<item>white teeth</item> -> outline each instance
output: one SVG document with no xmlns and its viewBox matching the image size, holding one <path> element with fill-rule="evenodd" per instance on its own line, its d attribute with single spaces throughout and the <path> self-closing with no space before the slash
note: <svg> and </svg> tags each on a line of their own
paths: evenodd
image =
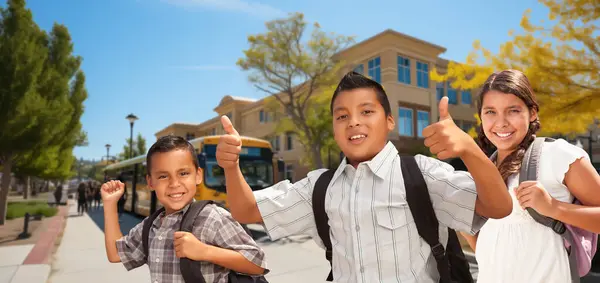
<svg viewBox="0 0 600 283">
<path fill-rule="evenodd" d="M 353 140 L 361 138 L 365 138 L 367 136 L 363 135 L 355 135 L 349 138 L 352 140 Z"/>
<path fill-rule="evenodd" d="M 177 198 L 182 196 L 184 194 L 182 193 L 177 193 L 179 194 L 174 194 L 168 195 L 171 197 Z"/>
<path fill-rule="evenodd" d="M 509 136 L 513 134 L 511 133 L 496 133 L 496 135 L 498 135 L 500 137 L 504 138 Z"/>
</svg>

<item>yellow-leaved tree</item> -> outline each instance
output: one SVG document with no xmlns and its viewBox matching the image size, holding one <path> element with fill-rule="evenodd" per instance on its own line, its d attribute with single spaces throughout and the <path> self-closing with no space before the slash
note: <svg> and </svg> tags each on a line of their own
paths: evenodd
<svg viewBox="0 0 600 283">
<path fill-rule="evenodd" d="M 478 89 L 492 72 L 508 69 L 516 69 L 524 72 L 530 81 L 540 104 L 540 119 L 542 124 L 541 135 L 568 135 L 585 132 L 594 120 L 600 117 L 600 32 L 599 28 L 600 8 L 600 0 L 574 0 L 570 1 L 548 0 L 538 0 L 549 9 L 549 24 L 540 23 L 536 25 L 530 21 L 530 9 L 525 12 L 520 24 L 522 31 L 518 33 L 510 32 L 511 39 L 500 46 L 499 52 L 495 54 L 481 46 L 479 40 L 473 43 L 474 50 L 468 55 L 464 64 L 450 62 L 446 73 L 442 74 L 432 69 L 431 80 L 442 81 L 451 80 L 453 88 L 468 89 Z"/>
</svg>

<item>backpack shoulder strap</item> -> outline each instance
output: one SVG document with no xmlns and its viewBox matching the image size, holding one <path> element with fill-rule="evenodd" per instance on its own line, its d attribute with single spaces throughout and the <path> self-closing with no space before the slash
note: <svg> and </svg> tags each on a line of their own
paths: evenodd
<svg viewBox="0 0 600 283">
<path fill-rule="evenodd" d="M 537 137 L 529 147 L 524 156 L 523 159 L 519 175 L 519 183 L 526 181 L 533 181 L 538 179 L 539 165 L 542 149 L 544 142 L 551 142 L 555 139 L 541 137 Z M 557 233 L 562 235 L 565 233 L 566 229 L 565 225 L 561 222 L 552 218 L 544 216 L 540 214 L 532 208 L 527 208 L 528 213 L 530 214 L 535 221 L 550 228 Z"/>
<path fill-rule="evenodd" d="M 556 140 L 549 138 L 537 137 L 527 151 L 523 159 L 519 176 L 519 183 L 526 181 L 530 181 L 537 180 L 539 171 L 538 172 L 542 147 L 545 142 L 552 142 Z M 556 233 L 560 235 L 572 246 L 574 242 L 572 235 L 568 232 L 564 223 L 560 221 L 540 214 L 532 208 L 527 208 L 528 212 L 535 221 L 552 229 Z M 577 253 L 576 249 L 572 249 L 568 252 L 569 256 L 569 260 L 572 282 L 579 282 L 580 280 L 578 272 Z"/>
<path fill-rule="evenodd" d="M 440 282 L 450 282 L 450 277 L 449 262 L 444 247 L 439 240 L 439 223 L 435 214 L 426 183 L 415 159 L 414 156 L 401 156 L 401 167 L 406 193 L 407 201 L 415 222 L 420 237 L 424 239 L 431 248 L 432 253 L 437 263 L 437 268 L 440 275 Z"/>
<path fill-rule="evenodd" d="M 197 262 L 187 258 L 180 258 L 180 271 L 185 283 L 192 282 L 204 283 L 206 282 L 201 272 L 199 262 Z M 205 206 L 213 202 L 209 200 L 203 200 L 201 201 L 195 201 L 191 203 L 188 209 L 183 216 L 180 227 L 180 231 L 191 232 L 193 231 L 193 225 L 199 213 L 203 210 Z"/>
<path fill-rule="evenodd" d="M 206 205 L 213 203 L 213 201 L 207 200 L 204 200 L 200 201 L 195 201 L 191 203 L 190 202 L 190 206 L 183 216 L 180 226 L 180 231 L 190 232 L 190 234 L 193 230 L 193 225 L 198 214 L 203 210 Z"/>
<path fill-rule="evenodd" d="M 150 230 L 154 221 L 161 213 L 165 211 L 164 207 L 161 207 L 161 208 L 157 210 L 146 219 L 143 225 L 142 232 L 142 242 L 145 255 L 146 259 L 148 258 L 149 250 L 149 238 Z"/>
<path fill-rule="evenodd" d="M 327 190 L 330 182 L 335 172 L 332 168 L 320 175 L 315 184 L 313 191 L 312 198 L 313 212 L 318 234 L 326 248 L 326 258 L 329 262 L 332 269 L 332 245 L 330 237 L 330 227 L 328 223 L 328 217 L 325 208 L 325 199 Z M 332 281 L 333 279 L 332 271 L 331 269 L 326 281 Z"/>
</svg>

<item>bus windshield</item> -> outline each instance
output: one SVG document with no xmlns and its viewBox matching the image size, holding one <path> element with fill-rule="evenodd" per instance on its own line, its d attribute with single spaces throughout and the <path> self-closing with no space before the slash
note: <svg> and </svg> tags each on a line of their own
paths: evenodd
<svg viewBox="0 0 600 283">
<path fill-rule="evenodd" d="M 245 160 L 240 157 L 240 168 L 246 181 L 253 190 L 259 190 L 271 186 L 273 183 L 273 167 L 271 161 L 259 160 Z M 219 166 L 214 158 L 209 158 L 206 162 L 206 167 L 204 171 L 204 185 L 218 191 L 225 192 L 225 178 L 223 169 Z"/>
</svg>

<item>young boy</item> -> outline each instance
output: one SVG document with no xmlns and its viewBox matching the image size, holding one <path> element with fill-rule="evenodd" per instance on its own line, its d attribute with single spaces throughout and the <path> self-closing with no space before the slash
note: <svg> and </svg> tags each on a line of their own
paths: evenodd
<svg viewBox="0 0 600 283">
<path fill-rule="evenodd" d="M 193 146 L 183 138 L 175 136 L 166 136 L 158 139 L 147 154 L 147 183 L 156 193 L 158 199 L 166 211 L 154 220 L 149 236 L 149 255 L 145 254 L 142 243 L 142 228 L 148 217 L 137 225 L 125 236 L 121 235 L 117 211 L 117 204 L 124 190 L 124 184 L 119 181 L 109 181 L 102 186 L 101 192 L 104 205 L 105 227 L 105 242 L 107 255 L 110 262 L 122 262 L 127 271 L 148 263 L 152 282 L 184 282 L 179 268 L 179 259 L 184 257 L 196 261 L 201 261 L 201 272 L 206 282 L 228 282 L 229 269 L 240 273 L 258 275 L 266 272 L 264 253 L 244 230 L 231 216 L 228 211 L 213 204 L 209 204 L 200 212 L 193 225 L 193 233 L 182 232 L 178 231 L 183 216 L 193 201 L 197 186 L 202 180 L 202 171 L 199 167 Z"/>
<path fill-rule="evenodd" d="M 342 79 L 332 97 L 331 105 L 335 141 L 346 157 L 333 174 L 325 200 L 325 210 L 329 218 L 330 236 L 333 247 L 333 279 L 337 282 L 437 282 L 439 275 L 430 247 L 418 234 L 413 216 L 408 206 L 398 152 L 388 138 L 395 125 L 389 102 L 380 84 L 352 71 Z M 441 161 L 420 155 L 415 158 L 426 182 L 439 224 L 440 242 L 445 244 L 448 239 L 448 227 L 473 233 L 481 227 L 485 218 L 503 218 L 512 210 L 512 203 L 506 187 L 497 169 L 471 138 L 454 124 L 447 111 L 447 97 L 440 102 L 441 121 L 424 129 L 425 143 L 439 158 L 461 157 L 473 176 L 465 172 L 455 172 L 452 167 Z M 222 117 L 223 126 L 229 135 L 221 138 L 217 151 L 218 164 L 225 170 L 228 200 L 233 217 L 242 223 L 263 223 L 270 237 L 275 239 L 296 234 L 309 234 L 323 247 L 317 232 L 312 204 L 312 195 L 316 181 L 325 169 L 310 171 L 307 177 L 293 184 L 283 181 L 269 188 L 253 193 L 240 172 L 238 161 L 241 143 L 238 134 L 226 117 Z"/>
</svg>

